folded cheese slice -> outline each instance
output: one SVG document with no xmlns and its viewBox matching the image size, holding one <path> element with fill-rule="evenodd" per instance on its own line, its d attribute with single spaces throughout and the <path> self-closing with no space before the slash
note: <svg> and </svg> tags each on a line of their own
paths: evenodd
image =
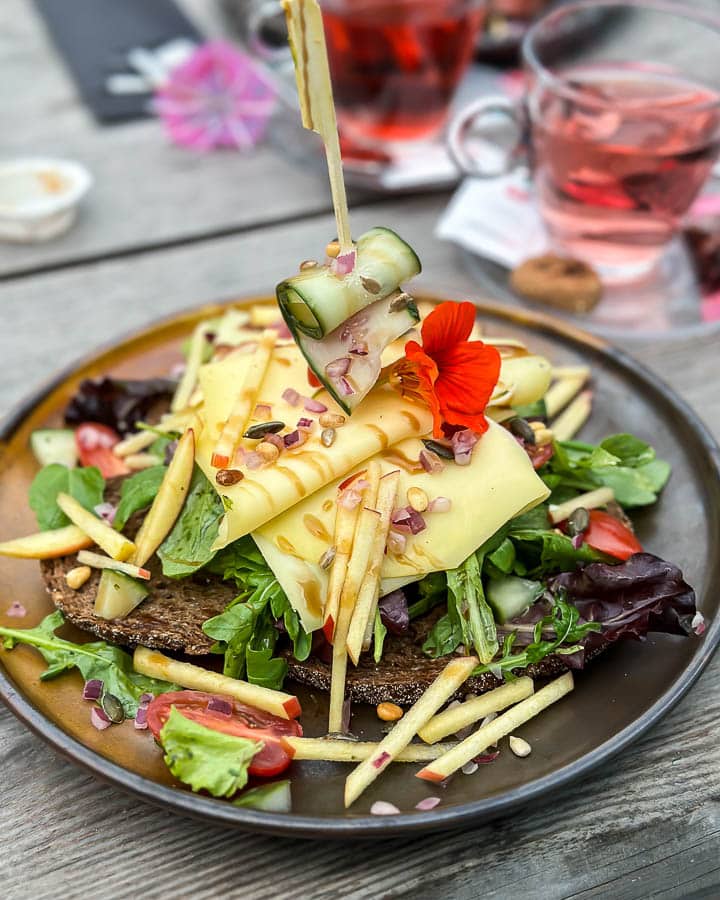
<svg viewBox="0 0 720 900">
<path fill-rule="evenodd" d="M 322 446 L 318 424 L 302 447 L 284 451 L 277 463 L 258 470 L 243 469 L 244 479 L 233 486 L 220 487 L 215 480 L 216 470 L 211 464 L 212 453 L 235 398 L 242 385 L 252 354 L 238 349 L 221 361 L 205 364 L 198 373 L 203 397 L 203 405 L 200 412 L 204 425 L 197 446 L 196 459 L 206 476 L 221 494 L 226 510 L 214 549 L 218 549 L 257 529 L 321 488 L 355 470 L 359 464 L 382 450 L 408 438 L 428 434 L 432 427 L 431 413 L 425 407 L 405 401 L 388 385 L 376 387 L 365 399 L 346 426 L 337 430 L 335 442 L 329 447 Z M 282 395 L 289 387 L 301 393 L 309 393 L 306 362 L 295 344 L 276 347 L 257 397 L 257 403 L 271 406 L 271 417 L 294 428 L 299 418 L 307 415 L 301 405 L 292 406 Z M 326 393 L 317 397 L 333 412 L 340 411 Z M 240 447 L 251 451 L 257 442 L 244 440 Z"/>
<path fill-rule="evenodd" d="M 400 466 L 401 476 L 398 492 L 399 502 L 404 505 L 408 489 L 413 486 L 421 488 L 430 499 L 441 496 L 451 500 L 449 512 L 428 512 L 424 514 L 427 528 L 415 536 L 408 536 L 405 553 L 399 556 L 387 555 L 381 573 L 383 579 L 413 580 L 429 572 L 455 568 L 511 518 L 535 506 L 548 497 L 549 490 L 535 472 L 527 455 L 508 431 L 492 422 L 475 448 L 469 466 L 459 466 L 449 462 L 441 473 L 410 472 L 423 446 L 417 438 L 407 439 L 379 454 L 384 473 Z M 340 481 L 336 480 L 259 528 L 253 536 L 295 558 L 316 563 L 331 544 L 337 488 Z"/>
</svg>

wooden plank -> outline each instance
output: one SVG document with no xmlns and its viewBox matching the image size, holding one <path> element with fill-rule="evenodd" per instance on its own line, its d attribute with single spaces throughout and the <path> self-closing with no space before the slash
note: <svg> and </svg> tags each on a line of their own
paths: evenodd
<svg viewBox="0 0 720 900">
<path fill-rule="evenodd" d="M 283 121 L 271 128 L 270 141 L 248 155 L 229 151 L 199 154 L 169 144 L 157 120 L 145 120 L 100 128 L 78 98 L 74 84 L 40 23 L 33 5 L 25 0 L 3 0 L 0 51 L 3 79 L 0 95 L 0 120 L 3 124 L 3 159 L 26 155 L 63 157 L 79 161 L 90 169 L 96 182 L 82 207 L 80 218 L 72 230 L 57 240 L 35 245 L 0 243 L 0 278 L 54 266 L 85 261 L 112 254 L 194 240 L 330 209 L 331 202 L 321 149 L 300 126 L 299 112 L 286 110 Z M 222 33 L 213 2 L 184 0 L 202 27 L 211 35 Z M 290 159 L 286 149 L 291 135 L 317 157 L 304 164 Z"/>
</svg>

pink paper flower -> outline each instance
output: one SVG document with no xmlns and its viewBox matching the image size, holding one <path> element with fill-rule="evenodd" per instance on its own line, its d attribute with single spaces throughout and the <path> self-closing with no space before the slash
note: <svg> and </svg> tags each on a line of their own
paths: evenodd
<svg viewBox="0 0 720 900">
<path fill-rule="evenodd" d="M 201 46 L 183 63 L 172 71 L 166 83 L 159 88 L 155 97 L 154 108 L 162 119 L 170 139 L 179 145 L 202 151 L 223 147 L 246 149 L 253 147 L 262 139 L 275 105 L 276 89 L 259 65 L 247 55 L 226 42 L 214 41 Z"/>
</svg>

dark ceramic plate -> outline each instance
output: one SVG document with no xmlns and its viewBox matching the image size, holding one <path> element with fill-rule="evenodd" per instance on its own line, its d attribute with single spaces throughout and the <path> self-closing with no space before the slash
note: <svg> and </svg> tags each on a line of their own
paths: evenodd
<svg viewBox="0 0 720 900">
<path fill-rule="evenodd" d="M 657 636 L 643 644 L 629 643 L 613 648 L 577 677 L 575 692 L 520 730 L 534 747 L 531 756 L 519 760 L 506 749 L 492 765 L 482 766 L 474 776 L 456 775 L 445 789 L 432 788 L 412 776 L 417 766 L 396 764 L 346 812 L 342 806 L 342 786 L 349 767 L 343 764 L 297 763 L 292 770 L 293 812 L 273 814 L 233 807 L 230 803 L 191 794 L 172 780 L 149 733 L 134 731 L 131 722 L 99 733 L 90 725 L 88 705 L 80 699 L 80 677 L 73 673 L 43 684 L 37 680 L 43 664 L 35 650 L 22 646 L 0 654 L 0 694 L 14 713 L 63 755 L 117 786 L 178 812 L 250 830 L 306 836 L 348 837 L 437 830 L 479 822 L 530 802 L 601 765 L 656 722 L 686 692 L 707 663 L 720 638 L 720 450 L 695 414 L 656 378 L 618 350 L 546 316 L 494 306 L 480 306 L 480 316 L 489 333 L 516 335 L 560 364 L 591 363 L 595 382 L 595 410 L 584 436 L 591 440 L 627 429 L 654 443 L 660 456 L 673 463 L 673 476 L 658 506 L 635 517 L 640 536 L 647 548 L 680 564 L 696 590 L 709 627 L 702 639 Z M 33 429 L 59 424 L 62 410 L 81 378 L 107 373 L 131 378 L 164 374 L 178 357 L 180 343 L 198 319 L 218 312 L 218 307 L 201 309 L 163 322 L 86 361 L 40 390 L 5 422 L 0 433 L 0 540 L 32 531 L 36 528 L 25 497 L 36 466 L 27 445 Z M 25 620 L 0 618 L 4 625 L 35 625 L 50 609 L 36 563 L 3 559 L 0 569 L 0 604 L 4 610 L 12 599 L 21 599 L 29 611 Z M 306 735 L 322 735 L 326 716 L 326 696 L 300 690 Z M 379 723 L 372 709 L 355 708 L 352 727 L 368 740 L 380 737 Z M 404 813 L 387 817 L 369 816 L 370 805 L 379 798 L 395 803 Z M 415 812 L 415 803 L 440 789 L 443 803 L 431 812 Z"/>
</svg>

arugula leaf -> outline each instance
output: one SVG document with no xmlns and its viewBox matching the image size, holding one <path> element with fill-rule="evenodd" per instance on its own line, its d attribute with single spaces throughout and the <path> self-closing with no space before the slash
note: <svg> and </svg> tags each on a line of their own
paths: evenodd
<svg viewBox="0 0 720 900">
<path fill-rule="evenodd" d="M 174 776 L 196 791 L 205 790 L 215 797 L 230 797 L 246 785 L 248 778 L 248 768 L 252 759 L 263 747 L 262 743 L 217 731 L 185 717 L 173 706 L 168 718 L 159 735 L 160 741 L 165 752 L 164 761 Z"/>
<path fill-rule="evenodd" d="M 223 514 L 223 505 L 215 490 L 203 473 L 196 465 L 191 481 L 187 499 L 173 528 L 158 550 L 158 556 L 162 562 L 164 576 L 175 578 L 187 577 L 209 562 L 215 556 L 212 547 L 218 535 L 219 524 Z"/>
<path fill-rule="evenodd" d="M 226 580 L 235 581 L 240 594 L 221 614 L 206 621 L 203 626 L 204 632 L 216 641 L 213 652 L 225 654 L 224 673 L 233 677 L 245 677 L 252 682 L 277 689 L 281 687 L 287 671 L 286 661 L 272 656 L 279 634 L 274 620 L 282 619 L 286 632 L 293 642 L 294 656 L 301 661 L 307 659 L 311 651 L 312 637 L 304 631 L 297 614 L 292 608 L 283 590 L 252 539 L 248 536 L 235 542 L 220 552 L 207 566 L 207 571 L 219 574 Z"/>
<path fill-rule="evenodd" d="M 56 636 L 54 632 L 64 624 L 64 616 L 59 610 L 49 615 L 37 626 L 31 629 L 0 628 L 0 637 L 4 638 L 4 648 L 11 649 L 20 642 L 37 648 L 49 665 L 40 676 L 41 680 L 48 680 L 74 668 L 78 669 L 85 680 L 100 679 L 104 685 L 104 691 L 115 695 L 122 704 L 126 717 L 133 717 L 137 711 L 142 693 L 158 694 L 181 689 L 177 685 L 147 677 L 134 671 L 130 655 L 120 648 L 102 641 L 80 644 L 75 644 Z"/>
<path fill-rule="evenodd" d="M 537 662 L 554 653 L 567 654 L 575 653 L 582 649 L 580 642 L 591 632 L 601 631 L 600 622 L 579 622 L 580 615 L 577 609 L 560 596 L 555 599 L 551 612 L 535 623 L 532 642 L 516 653 L 512 653 L 517 637 L 517 631 L 511 632 L 505 639 L 500 658 L 475 669 L 472 675 L 479 675 L 489 671 L 496 675 L 499 670 L 507 678 L 512 678 L 512 669 L 523 668 Z M 543 635 L 549 631 L 552 636 L 544 639 Z"/>
<path fill-rule="evenodd" d="M 121 487 L 120 500 L 118 504 L 113 524 L 116 529 L 121 531 L 134 513 L 147 508 L 151 505 L 157 493 L 166 471 L 166 467 L 159 465 L 140 471 L 124 480 Z"/>
<path fill-rule="evenodd" d="M 432 658 L 438 658 L 454 652 L 463 640 L 463 631 L 455 605 L 454 597 L 448 593 L 448 613 L 438 620 L 428 634 L 422 646 L 423 652 Z"/>
<path fill-rule="evenodd" d="M 486 663 L 490 662 L 499 649 L 496 628 L 493 613 L 485 598 L 481 574 L 484 554 L 481 548 L 473 554 L 458 568 L 447 572 L 448 588 L 449 595 L 453 596 L 463 633 L 463 640 L 467 647 L 473 646 L 481 662 Z"/>
<path fill-rule="evenodd" d="M 608 560 L 605 555 L 585 544 L 575 550 L 570 538 L 551 530 L 513 530 L 511 534 L 518 557 L 523 561 L 525 570 L 523 574 L 529 574 L 532 578 L 548 574 L 575 570 L 579 563 Z M 521 574 L 515 565 L 515 574 Z"/>
<path fill-rule="evenodd" d="M 375 615 L 373 637 L 373 655 L 375 663 L 379 664 L 381 660 L 385 638 L 387 634 L 387 629 L 382 621 L 379 609 L 376 609 Z"/>
<path fill-rule="evenodd" d="M 94 467 L 85 467 L 70 469 L 63 465 L 56 463 L 43 467 L 35 476 L 29 490 L 29 505 L 34 511 L 41 531 L 59 528 L 69 524 L 70 520 L 57 505 L 56 499 L 59 493 L 68 493 L 86 509 L 92 512 L 95 506 L 102 503 L 105 485 L 105 481 L 99 470 Z"/>
</svg>

